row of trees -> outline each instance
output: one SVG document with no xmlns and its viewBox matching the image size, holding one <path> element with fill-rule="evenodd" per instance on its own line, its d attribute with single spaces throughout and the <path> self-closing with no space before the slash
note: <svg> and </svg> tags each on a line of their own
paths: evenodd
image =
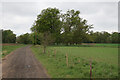
<svg viewBox="0 0 120 80">
<path fill-rule="evenodd" d="M 95 32 L 94 34 L 92 30 L 89 35 L 89 41 L 85 41 L 87 42 L 98 43 L 120 43 L 120 33 L 116 32 L 114 32 L 111 34 L 107 32 L 103 31 L 104 32 Z"/>
<path fill-rule="evenodd" d="M 17 43 L 30 44 L 32 44 L 32 36 L 29 34 L 28 33 L 18 36 L 16 42 L 17 40 Z"/>
<path fill-rule="evenodd" d="M 97 32 L 93 33 L 93 31 L 90 31 L 93 25 L 89 25 L 87 24 L 87 20 L 81 18 L 80 15 L 80 11 L 70 10 L 63 14 L 59 9 L 55 8 L 49 8 L 42 10 L 40 14 L 37 16 L 37 20 L 34 23 L 31 29 L 32 33 L 29 35 L 32 37 L 30 42 L 33 42 L 35 44 L 42 44 L 44 47 L 44 54 L 46 49 L 47 45 L 54 44 L 64 44 L 68 45 L 73 44 L 80 44 L 84 42 L 89 43 L 118 43 L 119 41 L 118 39 L 119 33 L 115 32 L 111 34 L 110 34 L 107 32 Z"/>
<path fill-rule="evenodd" d="M 110 34 L 110 33 L 104 31 L 102 32 L 93 32 L 91 31 L 89 35 L 88 33 L 86 38 L 83 38 L 85 39 L 81 42 L 84 43 L 120 43 L 120 39 L 118 38 L 120 38 L 120 34 L 118 32 L 114 32 Z M 39 44 L 39 46 L 42 42 L 42 35 L 40 34 L 36 34 L 30 33 L 32 34 L 27 33 L 22 35 L 21 35 L 17 37 L 17 41 L 18 43 L 31 44 Z M 59 43 L 55 41 L 53 41 L 55 42 L 51 44 L 55 45 L 53 44 L 66 44 L 67 45 L 71 43 L 71 40 L 70 42 L 66 42 L 66 39 L 68 38 L 65 38 L 61 37 L 65 35 L 61 34 L 59 39 Z M 49 39 L 53 40 L 50 38 L 49 38 Z"/>
<path fill-rule="evenodd" d="M 2 30 L 2 42 L 5 43 L 14 43 L 18 42 L 16 43 L 31 44 L 41 44 L 42 40 L 42 35 L 37 33 L 30 33 L 30 34 L 28 33 L 21 35 L 16 38 L 16 35 L 12 32 L 14 31 L 8 30 Z M 88 35 L 87 33 L 87 37 L 83 39 L 85 40 L 82 41 L 82 43 L 120 43 L 120 39 L 118 38 L 120 38 L 120 34 L 118 32 L 114 32 L 110 34 L 110 33 L 104 31 L 102 32 L 95 32 L 91 31 Z M 64 36 L 63 38 L 64 34 L 59 35 L 61 36 L 56 36 L 59 37 L 59 41 L 57 40 L 53 42 L 55 43 L 62 44 L 60 43 L 64 44 L 72 43 L 70 42 L 72 41 L 68 42 L 67 42 L 69 38 L 64 38 Z M 72 40 L 72 37 L 71 38 Z"/>
<path fill-rule="evenodd" d="M 60 13 L 60 10 L 55 8 L 49 8 L 42 10 L 42 12 L 37 16 L 37 20 L 34 23 L 33 27 L 31 29 L 34 34 L 40 33 L 39 34 L 43 35 L 42 40 L 41 41 L 45 41 L 48 42 L 50 40 L 46 41 L 45 39 L 49 38 L 52 38 L 53 41 L 50 41 L 51 42 L 55 41 L 54 42 L 58 44 L 61 43 L 63 43 L 67 45 L 70 44 L 75 44 L 73 43 L 79 44 L 83 42 L 87 42 L 104 43 L 118 43 L 119 41 L 118 39 L 119 33 L 115 32 L 112 34 L 111 34 L 107 32 L 98 32 L 92 33 L 94 32 L 89 30 L 91 29 L 93 25 L 89 25 L 87 24 L 87 20 L 81 18 L 80 15 L 80 11 L 70 10 L 69 10 L 65 13 Z M 46 42 L 42 42 L 44 43 Z M 49 36 L 51 37 L 48 37 Z"/>
<path fill-rule="evenodd" d="M 120 41 L 119 36 L 120 38 L 120 34 L 117 32 L 115 32 L 111 34 L 107 32 L 94 32 L 89 29 L 92 29 L 93 27 L 93 25 L 89 25 L 86 20 L 80 17 L 80 11 L 70 10 L 69 10 L 65 13 L 61 13 L 61 11 L 59 9 L 55 8 L 49 8 L 42 10 L 40 14 L 38 15 L 36 20 L 31 28 L 32 33 L 30 34 L 27 33 L 19 36 L 17 38 L 17 42 L 19 43 L 30 44 L 34 43 L 35 44 L 42 44 L 44 47 L 44 54 L 46 49 L 47 45 L 54 44 L 64 44 L 68 45 L 73 44 L 80 44 L 84 42 L 85 43 L 119 43 Z M 3 34 L 3 42 L 15 42 L 16 40 L 16 35 L 9 31 L 9 33 L 5 32 Z M 13 41 L 10 41 L 11 40 Z"/>
</svg>

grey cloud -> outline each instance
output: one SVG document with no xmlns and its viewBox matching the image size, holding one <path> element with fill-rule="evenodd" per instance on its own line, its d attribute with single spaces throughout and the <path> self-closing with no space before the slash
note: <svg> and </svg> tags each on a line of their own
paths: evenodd
<svg viewBox="0 0 120 80">
<path fill-rule="evenodd" d="M 49 7 L 56 7 L 63 11 L 61 12 L 65 12 L 69 9 L 81 10 L 79 11 L 81 12 L 80 17 L 81 17 L 88 20 L 88 24 L 94 24 L 94 31 L 110 31 L 108 32 L 116 31 L 118 30 L 117 21 L 118 16 L 117 15 L 117 9 L 118 11 L 117 3 L 113 2 L 106 2 L 102 3 L 94 2 L 37 2 L 39 3 L 31 2 L 4 2 L 2 8 L 3 6 L 3 12 L 2 10 L 3 16 L 3 21 L 4 23 L 2 28 L 5 29 L 11 29 L 18 35 L 22 34 L 26 32 L 30 32 L 30 28 L 32 25 L 37 16 L 40 12 L 41 10 L 46 8 Z"/>
<path fill-rule="evenodd" d="M 104 30 L 109 32 L 118 31 L 118 24 L 117 26 L 118 18 L 118 8 L 117 3 L 113 2 L 95 3 L 97 2 L 91 3 L 93 2 L 86 3 L 82 2 L 80 3 L 72 2 L 74 3 L 69 3 L 63 4 L 60 6 L 64 6 L 63 10 L 72 9 L 72 8 L 76 10 L 80 10 L 81 14 L 80 15 L 81 17 L 88 20 L 88 24 L 93 24 L 94 26 L 93 25 L 94 29 L 92 30 L 97 31 L 104 31 Z M 70 6 L 71 5 L 73 6 Z"/>
<path fill-rule="evenodd" d="M 1 0 L 3 2 L 74 2 L 74 0 Z M 77 2 L 118 2 L 120 0 L 75 0 Z"/>
<path fill-rule="evenodd" d="M 12 14 L 16 15 L 27 16 L 32 16 L 30 15 L 36 16 L 33 14 L 36 14 L 36 8 L 37 10 L 36 3 L 30 2 L 25 3 L 27 2 L 17 2 L 9 3 L 11 2 L 6 2 L 2 4 L 3 6 L 3 13 L 5 14 L 9 14 L 14 15 Z"/>
</svg>

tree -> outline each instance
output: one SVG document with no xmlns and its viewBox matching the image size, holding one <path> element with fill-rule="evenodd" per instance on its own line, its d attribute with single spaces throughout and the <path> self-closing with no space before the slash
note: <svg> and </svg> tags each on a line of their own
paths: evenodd
<svg viewBox="0 0 120 80">
<path fill-rule="evenodd" d="M 17 41 L 18 43 L 27 44 L 31 44 L 32 42 L 32 40 L 30 39 L 32 39 L 29 33 L 28 33 L 21 35 L 17 37 Z"/>
<path fill-rule="evenodd" d="M 41 45 L 42 43 L 44 48 L 42 49 L 44 49 L 43 52 L 44 53 L 46 53 L 46 47 L 52 43 L 54 42 L 52 35 L 51 36 L 50 32 L 46 32 L 42 34 L 44 35 L 41 36 Z"/>
<path fill-rule="evenodd" d="M 111 36 L 112 40 L 112 43 L 119 43 L 120 41 L 119 36 L 120 38 L 120 33 L 117 32 L 113 32 Z"/>
<path fill-rule="evenodd" d="M 48 44 L 49 46 L 50 42 L 54 42 L 53 41 L 56 37 L 59 33 L 60 35 L 60 23 L 61 25 L 60 17 L 60 13 L 59 9 L 53 8 L 48 8 L 43 10 L 42 11 L 37 17 L 37 19 L 34 24 L 32 28 L 30 29 L 34 32 L 41 33 L 41 34 L 43 38 L 44 39 L 40 39 L 43 41 L 41 41 L 44 48 L 44 54 L 46 52 L 46 48 Z M 52 39 L 53 39 L 53 40 L 49 42 L 49 40 Z M 47 38 L 51 38 L 49 39 Z"/>
<path fill-rule="evenodd" d="M 5 43 L 15 43 L 16 41 L 16 35 L 12 32 L 14 31 L 8 30 L 2 30 L 2 42 Z"/>
<path fill-rule="evenodd" d="M 112 42 L 110 40 L 111 34 L 107 32 L 103 31 L 102 34 L 102 43 L 107 43 Z"/>
<path fill-rule="evenodd" d="M 31 40 L 34 45 L 39 44 L 40 46 L 41 42 L 41 34 L 34 32 L 35 33 L 31 33 L 30 36 Z"/>
<path fill-rule="evenodd" d="M 88 25 L 87 22 L 88 21 L 79 17 L 80 13 L 80 11 L 69 10 L 65 13 L 67 14 L 63 14 L 62 17 L 64 33 L 63 33 L 66 40 L 65 40 L 67 45 L 69 42 L 70 44 L 74 43 L 79 44 L 77 43 L 82 43 L 86 36 L 89 31 L 90 28 L 93 28 L 91 26 L 93 25 Z"/>
</svg>

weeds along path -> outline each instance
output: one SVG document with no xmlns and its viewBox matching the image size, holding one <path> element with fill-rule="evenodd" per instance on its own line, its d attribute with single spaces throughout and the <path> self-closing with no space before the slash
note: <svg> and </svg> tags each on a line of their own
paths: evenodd
<svg viewBox="0 0 120 80">
<path fill-rule="evenodd" d="M 31 50 L 30 49 L 31 46 L 29 45 L 30 46 L 23 47 L 16 50 L 7 56 L 2 62 L 2 77 L 5 78 L 47 78 L 49 77 L 47 73 L 46 72 L 46 71 L 42 66 L 39 61 L 35 58 Z"/>
</svg>

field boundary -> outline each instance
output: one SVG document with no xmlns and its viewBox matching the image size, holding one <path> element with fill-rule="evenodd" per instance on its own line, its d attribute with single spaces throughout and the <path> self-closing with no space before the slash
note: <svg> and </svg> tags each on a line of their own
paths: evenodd
<svg viewBox="0 0 120 80">
<path fill-rule="evenodd" d="M 30 49 L 33 54 L 33 55 L 38 63 L 40 63 L 42 68 L 43 68 L 43 70 L 47 75 L 50 79 L 52 77 L 49 75 L 47 70 L 45 66 L 43 66 L 43 64 L 39 61 L 41 60 L 37 59 L 37 56 L 36 58 L 34 51 L 31 49 L 32 45 L 30 48 Z"/>
</svg>

